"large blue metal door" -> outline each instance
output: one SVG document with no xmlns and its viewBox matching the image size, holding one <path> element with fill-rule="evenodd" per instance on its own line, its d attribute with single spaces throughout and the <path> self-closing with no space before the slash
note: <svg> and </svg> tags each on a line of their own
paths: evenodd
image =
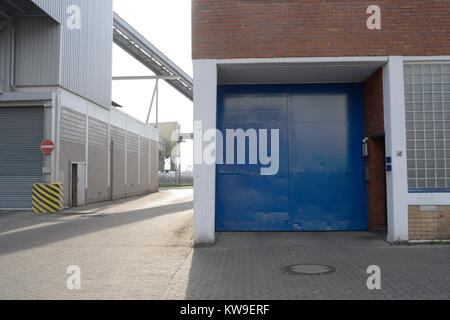
<svg viewBox="0 0 450 320">
<path fill-rule="evenodd" d="M 218 164 L 216 172 L 216 231 L 266 231 L 363 230 L 367 229 L 367 215 L 364 176 L 364 161 L 361 154 L 361 141 L 364 135 L 362 84 L 322 84 L 320 85 L 257 85 L 219 86 L 218 93 L 217 127 L 226 136 L 226 129 L 256 129 L 279 129 L 279 173 L 272 176 L 260 176 L 261 164 L 248 164 L 249 154 L 249 141 L 246 142 L 246 164 Z M 238 151 L 235 147 L 235 158 Z"/>
</svg>

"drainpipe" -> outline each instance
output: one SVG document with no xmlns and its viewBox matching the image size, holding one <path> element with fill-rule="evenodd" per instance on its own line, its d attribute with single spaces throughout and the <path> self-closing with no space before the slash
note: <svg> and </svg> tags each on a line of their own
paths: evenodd
<svg viewBox="0 0 450 320">
<path fill-rule="evenodd" d="M 15 86 L 15 39 L 15 22 L 13 17 L 11 20 L 11 56 L 10 63 L 11 61 L 10 70 L 10 85 L 11 89 L 15 92 L 17 92 L 17 88 Z"/>
</svg>

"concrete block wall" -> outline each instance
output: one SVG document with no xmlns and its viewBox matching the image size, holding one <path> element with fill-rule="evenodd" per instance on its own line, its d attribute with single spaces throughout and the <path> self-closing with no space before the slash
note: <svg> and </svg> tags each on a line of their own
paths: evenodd
<svg viewBox="0 0 450 320">
<path fill-rule="evenodd" d="M 409 206 L 408 214 L 409 236 L 409 240 L 450 240 L 450 206 Z"/>
</svg>

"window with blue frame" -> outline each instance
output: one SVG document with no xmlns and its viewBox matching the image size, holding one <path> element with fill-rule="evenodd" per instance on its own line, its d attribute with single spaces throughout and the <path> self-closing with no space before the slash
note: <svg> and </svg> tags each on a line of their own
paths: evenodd
<svg viewBox="0 0 450 320">
<path fill-rule="evenodd" d="M 408 182 L 409 192 L 450 192 L 450 62 L 431 62 L 423 63 L 416 62 L 404 64 L 406 119 Z"/>
</svg>

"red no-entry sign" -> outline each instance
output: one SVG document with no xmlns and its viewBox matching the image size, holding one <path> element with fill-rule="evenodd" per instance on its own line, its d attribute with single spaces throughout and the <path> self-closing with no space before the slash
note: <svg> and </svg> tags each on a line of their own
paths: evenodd
<svg viewBox="0 0 450 320">
<path fill-rule="evenodd" d="M 43 153 L 47 155 L 51 154 L 54 150 L 55 146 L 54 142 L 50 140 L 46 140 L 42 142 L 40 147 L 42 152 Z"/>
</svg>

